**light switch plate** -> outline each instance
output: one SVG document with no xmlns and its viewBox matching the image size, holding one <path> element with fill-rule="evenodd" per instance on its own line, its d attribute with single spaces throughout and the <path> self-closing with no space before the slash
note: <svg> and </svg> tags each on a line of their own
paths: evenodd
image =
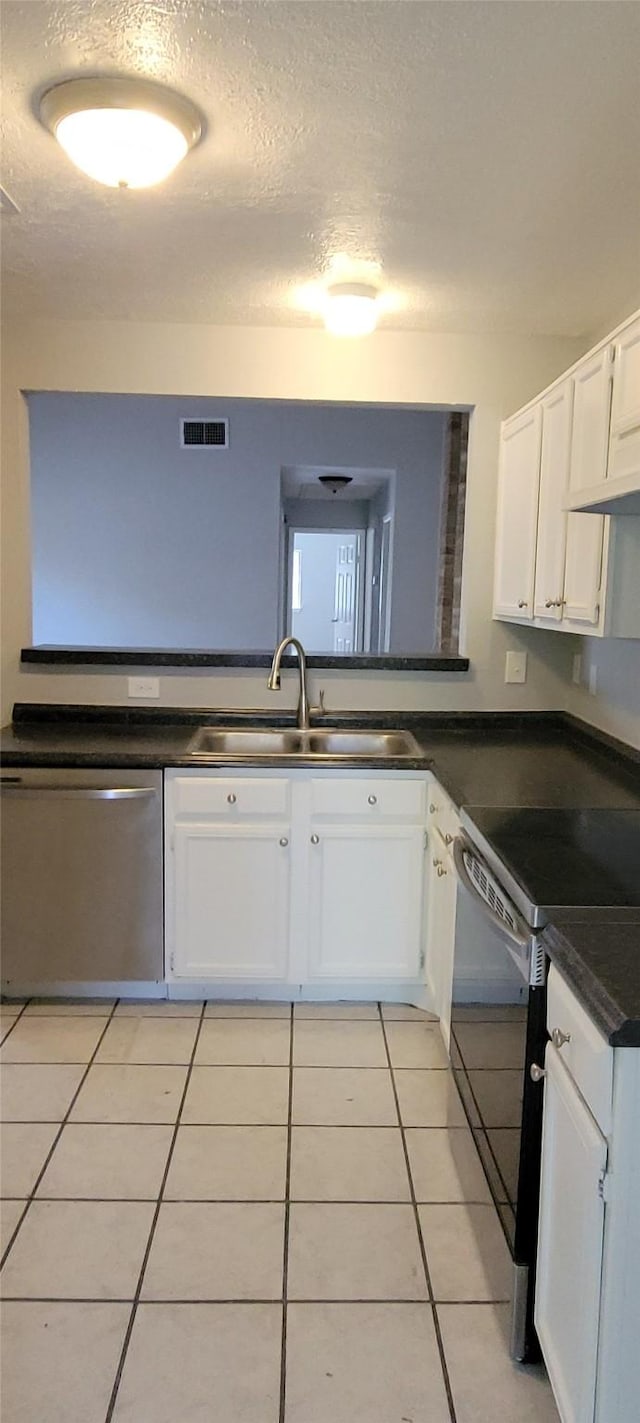
<svg viewBox="0 0 640 1423">
<path fill-rule="evenodd" d="M 526 680 L 527 662 L 527 654 L 523 651 L 508 651 L 506 654 L 505 665 L 505 683 L 524 683 Z"/>
<path fill-rule="evenodd" d="M 594 662 L 590 664 L 588 674 L 588 689 L 590 694 L 595 696 L 597 693 L 597 684 L 598 680 L 597 669 L 597 664 Z"/>
<path fill-rule="evenodd" d="M 130 698 L 143 699 L 157 699 L 160 695 L 160 683 L 158 678 L 151 677 L 141 678 L 130 677 L 128 680 L 128 695 Z"/>
<path fill-rule="evenodd" d="M 582 654 L 579 652 L 574 654 L 572 665 L 572 680 L 575 685 L 581 685 L 582 675 Z"/>
</svg>

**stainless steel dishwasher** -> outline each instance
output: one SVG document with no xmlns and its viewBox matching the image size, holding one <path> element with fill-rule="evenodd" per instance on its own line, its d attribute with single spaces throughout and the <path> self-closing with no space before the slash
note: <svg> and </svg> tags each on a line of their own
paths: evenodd
<svg viewBox="0 0 640 1423">
<path fill-rule="evenodd" d="M 0 777 L 1 819 L 1 971 L 4 990 L 17 992 L 53 984 L 138 980 L 155 981 L 163 979 L 163 894 L 162 773 L 142 771 L 4 768 Z"/>
</svg>

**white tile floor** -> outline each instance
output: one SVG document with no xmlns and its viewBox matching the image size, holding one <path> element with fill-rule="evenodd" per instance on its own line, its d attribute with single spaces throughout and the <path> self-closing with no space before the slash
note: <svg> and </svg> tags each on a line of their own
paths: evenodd
<svg viewBox="0 0 640 1423">
<path fill-rule="evenodd" d="M 403 1005 L 285 1005 L 82 1003 L 33 1003 L 2 1006 L 2 1235 L 3 1423 L 558 1423 L 545 1373 L 512 1365 L 506 1345 L 509 1256 L 446 1063 L 437 1025 Z"/>
</svg>

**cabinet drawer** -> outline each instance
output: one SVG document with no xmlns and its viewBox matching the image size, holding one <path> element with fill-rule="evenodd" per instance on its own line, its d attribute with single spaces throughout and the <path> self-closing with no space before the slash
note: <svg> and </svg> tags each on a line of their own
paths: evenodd
<svg viewBox="0 0 640 1423">
<path fill-rule="evenodd" d="M 568 1036 L 568 1041 L 555 1043 L 561 1058 L 603 1132 L 608 1134 L 611 1124 L 613 1076 L 613 1051 L 580 1004 L 558 971 L 552 965 L 548 982 L 547 1027 L 552 1038 L 555 1029 Z"/>
<path fill-rule="evenodd" d="M 362 779 L 313 779 L 311 785 L 311 807 L 313 815 L 328 816 L 342 815 L 372 819 L 401 820 L 423 820 L 425 815 L 426 793 L 426 782 L 417 780 L 407 781 L 366 777 Z"/>
<path fill-rule="evenodd" d="M 255 778 L 236 776 L 223 777 L 177 777 L 173 783 L 175 816 L 194 816 L 227 820 L 265 815 L 283 817 L 289 815 L 290 782 L 285 778 Z"/>
</svg>

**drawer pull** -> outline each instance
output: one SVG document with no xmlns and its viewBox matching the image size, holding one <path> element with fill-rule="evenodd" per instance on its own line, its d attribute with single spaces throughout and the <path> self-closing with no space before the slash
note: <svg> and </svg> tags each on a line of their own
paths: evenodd
<svg viewBox="0 0 640 1423">
<path fill-rule="evenodd" d="M 372 794 L 368 796 L 368 805 L 373 806 L 377 804 L 377 797 Z"/>
<path fill-rule="evenodd" d="M 551 1035 L 551 1039 L 557 1050 L 561 1049 L 563 1045 L 571 1041 L 571 1033 L 565 1033 L 558 1028 L 553 1028 Z"/>
<path fill-rule="evenodd" d="M 236 804 L 237 798 L 235 793 L 229 793 L 227 797 L 227 802 L 231 805 Z"/>
<path fill-rule="evenodd" d="M 311 844 L 316 845 L 320 844 L 319 843 L 319 836 L 316 834 L 312 834 L 311 837 Z"/>
<path fill-rule="evenodd" d="M 546 1075 L 546 1070 L 542 1068 L 535 1063 L 533 1063 L 530 1068 L 530 1075 L 531 1079 L 534 1083 L 538 1083 L 544 1079 Z"/>
<path fill-rule="evenodd" d="M 288 845 L 288 838 L 283 836 L 282 838 L 281 836 L 279 843 L 281 847 L 286 848 Z"/>
</svg>

